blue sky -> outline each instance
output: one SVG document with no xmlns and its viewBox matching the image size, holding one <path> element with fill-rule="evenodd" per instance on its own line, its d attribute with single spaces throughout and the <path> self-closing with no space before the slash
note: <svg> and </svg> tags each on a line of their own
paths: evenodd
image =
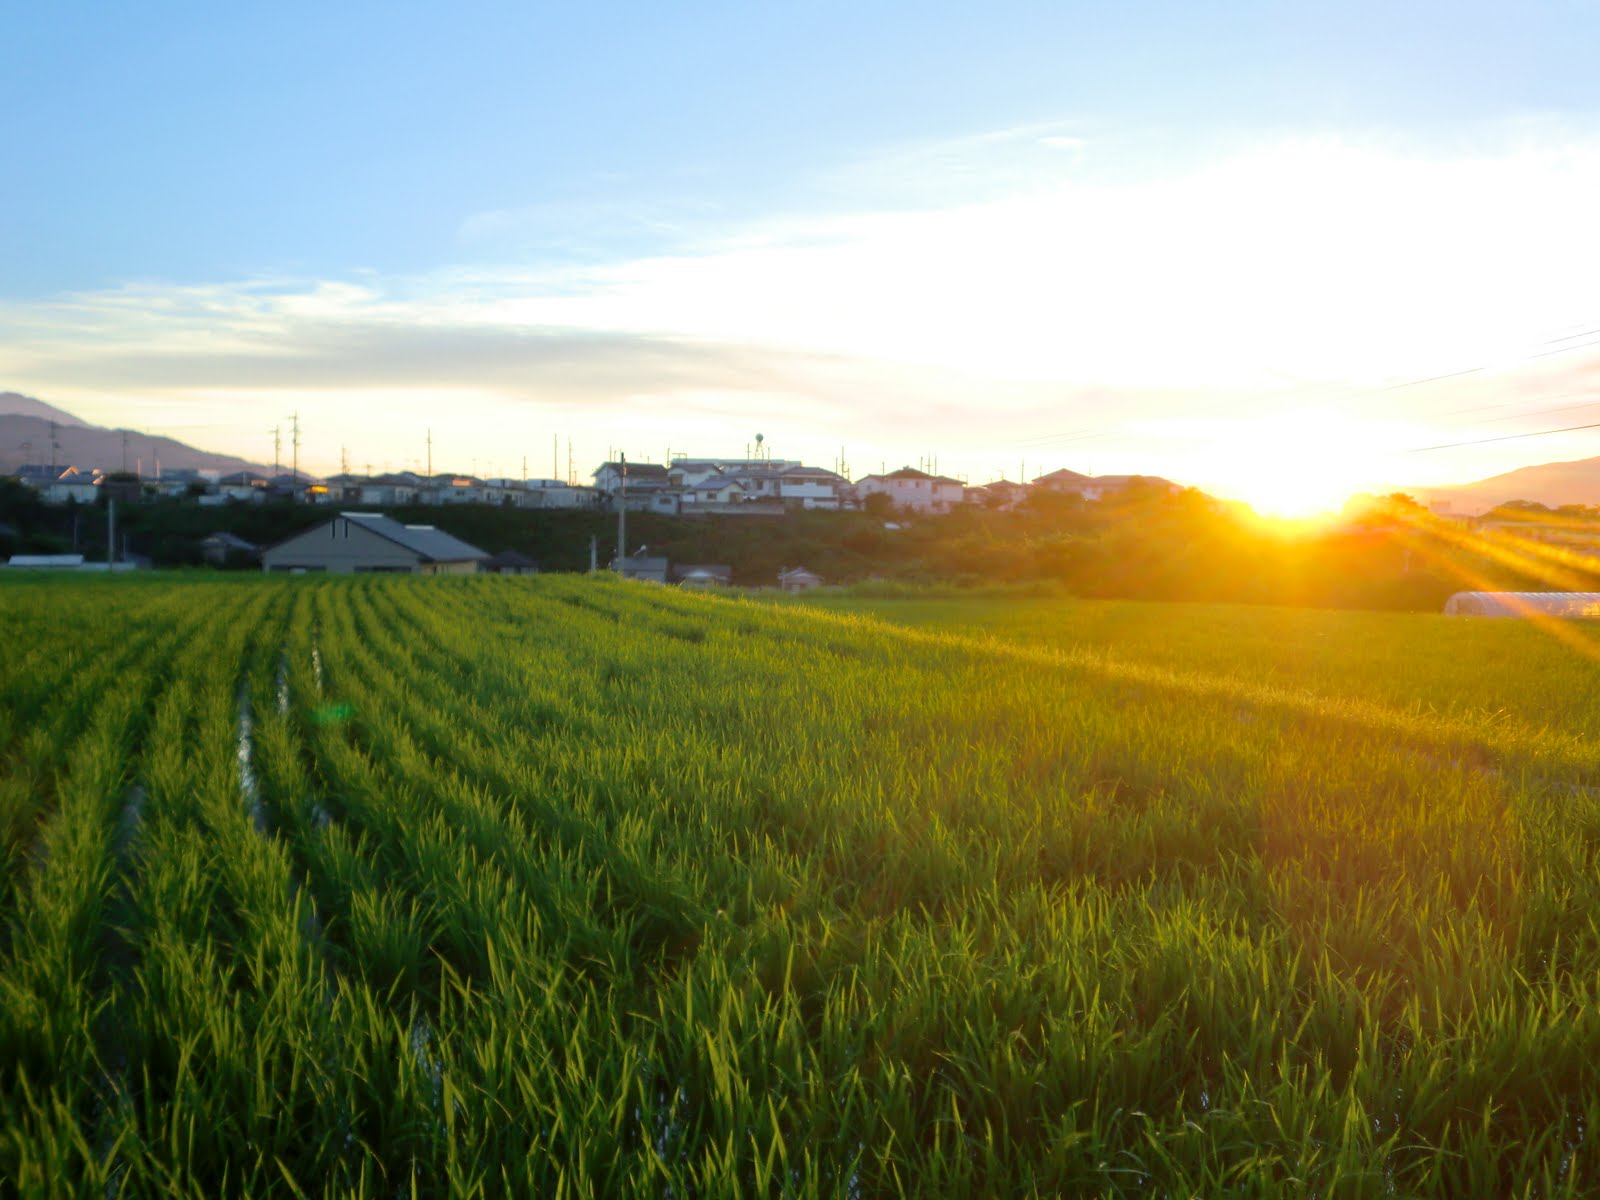
<svg viewBox="0 0 1600 1200">
<path fill-rule="evenodd" d="M 1456 410 L 1501 412 L 1519 432 L 1587 383 L 1584 352 L 1535 359 L 1546 342 L 1600 325 L 1592 220 L 1600 174 L 1600 89 L 1588 50 L 1600 42 L 1596 5 L 986 5 L 871 4 L 623 6 L 113 4 L 10 6 L 1 12 L 0 381 L 101 422 L 158 428 L 259 458 L 262 427 L 299 408 L 312 459 L 330 467 L 354 440 L 376 461 L 406 466 L 423 427 L 465 463 L 572 436 L 585 462 L 620 444 L 647 458 L 675 449 L 736 453 L 756 427 L 783 452 L 831 463 L 842 444 L 857 471 L 937 455 L 942 469 L 976 477 L 1024 466 L 1162 471 L 1213 487 L 1242 469 L 1227 454 L 1296 429 L 1341 429 L 1350 453 L 1377 446 L 1356 483 L 1409 470 L 1421 482 L 1600 451 L 1578 438 L 1546 438 L 1428 460 L 1394 454 L 1460 428 Z M 1393 383 L 1477 365 L 1488 378 L 1372 396 Z"/>
</svg>

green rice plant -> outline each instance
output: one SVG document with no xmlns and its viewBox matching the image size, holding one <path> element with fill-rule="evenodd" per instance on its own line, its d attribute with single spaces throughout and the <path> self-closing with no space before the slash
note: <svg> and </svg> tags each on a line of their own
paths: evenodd
<svg viewBox="0 0 1600 1200">
<path fill-rule="evenodd" d="M 47 1049 L 5 1079 L 0 1168 L 35 1192 L 69 1178 L 128 1194 L 1579 1195 L 1595 1187 L 1586 1147 L 1597 1080 L 1595 866 L 1600 830 L 1590 707 L 1572 697 L 1593 668 L 1514 629 L 1334 614 L 1017 601 L 876 608 L 924 627 L 581 578 L 413 580 L 369 577 L 141 585 L 138 604 L 101 623 L 106 646 L 145 647 L 131 709 L 101 697 L 51 728 L 25 687 L 0 693 L 31 762 L 68 755 L 103 798 L 86 810 L 40 774 L 9 773 L 11 795 L 38 810 L 48 850 L 13 889 L 7 1017 Z M 0 599 L 40 631 L 89 622 L 104 592 L 68 588 Z M 131 780 L 148 794 L 134 837 L 119 832 L 116 798 Z M 1566 681 L 1561 704 L 1538 707 L 1552 680 Z"/>
</svg>

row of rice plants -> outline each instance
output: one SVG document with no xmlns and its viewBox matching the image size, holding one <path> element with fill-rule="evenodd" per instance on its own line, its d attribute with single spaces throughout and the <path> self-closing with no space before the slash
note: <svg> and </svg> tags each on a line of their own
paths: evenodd
<svg viewBox="0 0 1600 1200">
<path fill-rule="evenodd" d="M 883 883 L 893 883 L 897 886 L 902 885 L 909 874 L 910 881 L 921 888 L 926 894 L 918 899 L 918 906 L 926 907 L 926 901 L 938 902 L 942 894 L 953 894 L 958 899 L 963 897 L 962 882 L 963 870 L 972 870 L 980 884 L 987 869 L 981 854 L 973 854 L 977 840 L 960 840 L 951 844 L 948 837 L 942 853 L 933 853 L 933 864 L 919 875 L 914 869 L 907 872 L 906 867 L 912 867 L 919 861 L 926 861 L 930 856 L 928 849 L 930 842 L 938 845 L 940 837 L 918 837 L 918 834 L 925 834 L 926 830 L 917 830 L 917 834 L 907 834 L 907 830 L 896 830 L 893 825 L 886 821 L 875 829 L 866 831 L 877 836 L 875 841 L 868 837 L 865 845 L 886 846 L 904 856 L 894 872 L 879 872 L 888 878 L 878 885 L 871 888 L 850 888 L 850 883 L 858 878 L 862 868 L 868 866 L 857 859 L 853 861 L 845 856 L 851 846 L 862 845 L 861 831 L 858 820 L 856 829 L 844 828 L 849 831 L 834 840 L 841 857 L 832 861 L 817 862 L 818 874 L 827 881 L 827 885 L 837 887 L 841 879 L 846 888 L 845 901 L 846 906 L 858 907 L 864 897 L 871 899 L 878 894 L 875 904 L 882 904 Z M 924 727 L 916 729 L 914 738 L 906 738 L 906 744 L 897 743 L 887 747 L 879 746 L 874 748 L 874 753 L 893 760 L 907 757 L 907 750 L 928 744 L 941 744 L 938 739 L 930 737 L 932 727 L 939 725 L 939 717 L 950 717 L 943 709 L 937 709 L 918 723 Z M 768 688 L 763 697 L 765 712 L 758 725 L 752 732 L 752 736 L 760 736 L 764 733 L 768 741 L 782 741 L 782 737 L 774 733 L 771 717 L 774 713 L 788 717 L 792 714 L 792 709 L 786 709 L 785 698 Z M 893 778 L 894 786 L 898 787 L 899 795 L 904 801 L 904 807 L 911 811 L 922 810 L 925 814 L 928 807 L 928 789 L 918 789 L 914 778 L 908 779 L 902 774 L 896 773 Z M 1324 1007 L 1334 1002 L 1333 1011 L 1342 1011 L 1339 1006 L 1350 1001 L 1347 992 L 1347 981 L 1339 973 L 1330 973 L 1330 977 L 1323 984 L 1323 989 L 1332 994 L 1318 998 Z M 668 821 L 675 818 L 682 824 L 682 808 L 676 808 L 670 802 L 670 798 L 663 795 L 652 795 L 646 802 L 652 821 Z M 606 595 L 597 599 L 590 598 L 590 606 L 599 605 L 619 615 L 614 623 L 621 627 L 625 619 L 635 615 L 629 611 L 635 602 L 635 597 L 613 597 Z M 1280 1019 L 1259 1022 L 1259 1028 L 1250 1031 L 1259 1035 L 1264 1030 L 1281 1030 L 1289 1033 L 1294 1027 L 1294 1010 L 1308 1006 L 1315 1009 L 1315 1005 L 1304 1005 L 1304 1001 L 1291 1006 L 1291 1011 Z M 995 811 L 994 821 L 979 822 L 979 829 L 1004 841 L 1007 830 L 998 828 L 998 822 L 1005 818 L 1006 806 L 1003 802 Z M 657 756 L 654 760 L 654 770 L 659 771 L 660 778 L 668 778 L 683 759 L 694 755 L 681 755 L 677 758 Z M 1155 813 L 1155 826 L 1159 829 L 1165 824 L 1169 827 L 1172 820 L 1181 817 L 1181 803 L 1170 802 L 1166 813 Z M 612 726 L 620 731 L 619 735 L 625 741 L 639 732 L 627 724 L 627 705 L 625 701 L 618 709 L 618 725 Z M 1141 750 L 1147 749 L 1141 743 L 1135 740 L 1126 754 L 1126 760 L 1121 764 L 1130 769 L 1147 759 L 1141 754 Z M 1159 709 L 1156 716 L 1170 728 L 1176 721 L 1176 728 L 1182 732 L 1182 711 L 1180 705 L 1177 711 L 1169 713 Z M 1282 730 L 1271 730 L 1255 739 L 1251 752 L 1259 755 L 1266 743 L 1282 737 Z M 738 866 L 747 867 L 747 877 L 758 877 L 762 872 L 763 863 L 749 861 L 749 856 L 744 856 Z M 483 669 L 483 663 L 468 660 L 461 663 L 461 674 L 476 678 L 478 670 Z M 531 626 L 549 626 L 549 619 L 534 610 L 526 615 L 526 625 Z M 1239 848 L 1235 858 L 1248 864 L 1254 851 L 1254 847 L 1245 837 L 1245 843 Z M 475 605 L 482 605 L 485 610 L 491 610 L 479 614 L 487 621 L 493 620 L 493 606 L 486 604 L 482 594 L 471 598 Z M 1095 730 L 1090 741 L 1091 747 L 1098 742 L 1104 750 L 1104 743 L 1115 730 Z M 1165 856 L 1165 851 L 1170 849 L 1171 842 L 1164 846 L 1157 843 L 1150 852 L 1151 862 L 1160 862 Z M 1190 830 L 1183 837 L 1203 837 L 1203 829 L 1195 829 L 1195 823 L 1191 818 L 1182 823 L 1182 829 Z M 973 757 L 976 746 L 970 742 L 956 753 L 952 761 Z M 1199 731 L 1201 744 L 1214 740 L 1215 729 L 1203 724 Z M 902 705 L 898 717 L 891 720 L 890 725 L 904 722 L 907 701 L 912 701 L 915 696 L 901 696 Z M 672 709 L 656 709 L 649 715 L 652 721 L 670 720 Z M 704 644 L 678 638 L 658 638 L 658 643 L 668 640 L 674 644 L 674 648 Z M 699 664 L 697 683 L 715 682 L 705 678 L 707 673 L 715 674 L 715 669 Z M 1363 1032 L 1358 1026 L 1353 1029 L 1347 1027 L 1343 1031 L 1347 1042 L 1355 1042 Z M 1315 878 L 1307 885 L 1319 894 L 1326 893 L 1326 881 Z M 627 670 L 618 675 L 618 678 L 640 678 L 651 673 L 638 670 Z M 914 1128 L 926 1128 L 921 1114 L 913 1113 L 908 1124 Z M 1106 696 L 1091 696 L 1088 700 L 1088 707 L 1097 707 L 1106 702 Z M 1371 782 L 1371 775 L 1358 765 L 1357 782 Z M 1210 764 L 1203 758 L 1199 761 L 1203 771 L 1210 766 L 1211 770 L 1216 770 L 1216 755 L 1212 755 Z M 1390 929 L 1380 923 L 1374 931 L 1375 938 L 1384 938 Z M 1259 963 L 1252 963 L 1251 970 L 1243 971 L 1242 978 L 1254 978 L 1254 974 L 1258 974 Z M 704 850 L 704 846 L 718 844 L 708 838 L 705 840 L 697 840 L 692 844 Z M 1179 765 L 1190 760 L 1192 756 L 1186 750 L 1177 756 Z M 846 810 L 830 814 L 831 818 L 847 819 L 851 812 Z M 958 805 L 954 808 L 955 813 L 964 813 L 970 818 L 971 812 L 965 810 L 971 806 L 962 801 L 966 808 Z M 1303 770 L 1310 764 L 1303 760 L 1296 760 L 1293 770 Z M 1170 782 L 1163 783 L 1158 772 L 1153 787 L 1158 790 Z M 1318 790 L 1314 772 L 1306 790 Z M 998 896 L 1010 907 L 1010 896 L 1001 890 Z M 682 725 L 674 729 L 669 726 L 669 733 L 675 736 L 683 733 Z M 738 730 L 725 730 L 730 736 L 731 741 L 738 741 Z M 1379 1021 L 1381 1006 L 1377 1004 L 1374 1008 L 1373 1021 Z M 680 705 L 678 709 L 700 710 L 698 704 Z M 1006 678 L 1006 685 L 1012 686 L 1016 685 L 1013 671 Z M 949 664 L 934 664 L 935 672 L 944 672 Z M 982 710 L 982 699 L 988 699 L 979 693 L 979 702 L 973 705 L 974 709 Z M 960 722 L 946 722 L 946 728 L 960 729 Z M 1266 891 L 1268 900 L 1273 897 L 1272 888 L 1258 888 L 1258 891 Z M 750 778 L 750 772 L 742 769 L 735 772 L 744 778 Z M 832 635 L 832 630 L 810 630 L 815 634 L 823 634 Z M 1234 898 L 1234 904 L 1230 904 L 1229 912 L 1239 908 L 1237 898 Z M 1013 854 L 1013 859 L 1020 861 L 1026 858 L 1026 854 Z M 1218 891 L 1226 891 L 1231 895 L 1238 889 L 1231 886 Z M 804 749 L 811 750 L 822 749 L 817 744 L 811 744 Z M 1446 902 L 1446 912 L 1457 907 L 1451 902 Z M 1292 983 L 1297 976 L 1291 971 L 1286 974 Z M 658 674 L 670 675 L 674 674 L 671 669 L 662 670 Z M 671 749 L 665 743 L 653 749 L 664 750 Z M 856 763 L 856 765 L 871 769 L 872 763 Z M 807 841 L 797 837 L 797 845 L 805 846 Z M 892 836 L 885 841 L 885 829 L 889 829 Z M 674 601 L 674 612 L 684 611 Z M 712 834 L 719 834 L 726 829 L 711 829 Z M 827 899 L 837 899 L 837 896 L 824 896 L 822 902 L 826 903 Z M 705 953 L 703 946 L 700 958 L 713 958 Z M 1172 829 L 1164 829 L 1162 833 L 1170 837 Z M 819 828 L 810 831 L 826 837 Z M 974 861 L 978 862 L 978 870 L 970 869 Z M 842 648 L 851 648 L 847 637 Z M 1133 717 L 1138 717 L 1138 706 L 1134 706 Z M 750 663 L 742 664 L 748 675 Z M 1436 781 L 1428 776 L 1424 776 L 1431 785 Z M 1126 977 L 1126 971 L 1117 971 L 1118 976 Z M 1290 998 L 1299 999 L 1293 995 L 1293 987 L 1290 988 Z M 1144 706 L 1149 706 L 1149 698 L 1144 698 Z M 859 791 L 852 803 L 859 802 Z M 1112 827 L 1116 823 L 1108 821 L 1106 827 Z M 991 939 L 995 937 L 991 930 L 987 935 Z M 809 843 L 816 846 L 816 837 Z M 1118 728 L 1127 722 L 1117 722 Z M 971 893 L 966 893 L 966 899 L 971 899 Z M 1226 782 L 1227 777 L 1225 773 L 1221 780 Z M 659 645 L 651 653 L 658 653 Z M 665 738 L 661 740 L 668 743 L 671 738 Z M 1113 757 L 1111 765 L 1118 765 Z M 712 995 L 717 994 L 717 989 L 712 989 Z M 1027 725 L 1018 725 L 1026 731 Z M 1036 734 L 1029 734 L 1029 738 L 1035 738 Z M 942 830 L 933 830 L 938 834 L 942 834 Z M 1394 840 L 1391 829 L 1389 839 Z M 1423 912 L 1430 912 L 1426 905 Z M 682 693 L 678 693 L 678 699 L 682 699 Z M 1102 758 L 1101 767 L 1107 761 Z M 643 782 L 636 779 L 632 784 Z M 1419 863 L 1427 858 L 1418 858 Z M 1114 850 L 1120 850 L 1120 846 L 1115 846 Z M 1402 779 L 1401 783 L 1405 785 L 1406 779 Z M 825 820 L 817 824 L 827 824 Z M 1256 902 L 1261 902 L 1261 898 L 1256 898 Z M 693 751 L 693 742 L 689 742 Z M 990 878 L 994 878 L 994 874 L 990 873 Z M 1253 948 L 1259 951 L 1259 945 Z M 1010 758 L 1017 758 L 1013 753 Z M 612 653 L 616 653 L 615 645 Z M 1437 920 L 1436 916 L 1429 920 Z M 1302 1022 L 1305 1014 L 1301 1014 Z M 623 639 L 619 636 L 618 643 Z M 948 738 L 944 744 L 949 744 Z M 1324 746 L 1323 750 L 1331 748 Z M 1216 853 L 1211 858 L 1216 859 Z M 1174 718 L 1172 722 L 1167 718 Z M 1416 782 L 1415 778 L 1409 782 Z M 1282 870 L 1276 874 L 1283 874 Z M 1133 724 L 1138 725 L 1138 720 Z"/>
<path fill-rule="evenodd" d="M 121 881 L 144 812 L 134 765 L 149 751 L 151 708 L 183 663 L 184 647 L 203 641 L 210 616 L 185 604 L 182 596 L 168 592 L 146 611 L 106 614 L 103 593 L 67 592 L 60 599 L 88 628 L 99 622 L 119 634 L 127 652 L 109 654 L 116 668 L 103 678 L 86 726 L 61 750 L 66 760 L 53 789 L 58 801 L 42 826 L 37 863 L 32 871 L 18 874 L 6 956 L 0 971 L 0 1062 L 8 1065 L 0 1090 L 5 1139 L 0 1145 L 0 1176 L 35 1185 L 93 1175 L 105 1148 L 91 1137 L 105 1109 L 103 1035 L 107 1027 L 107 973 L 121 952 L 122 933 L 117 927 Z"/>
<path fill-rule="evenodd" d="M 40 827 L 55 801 L 56 790 L 79 738 L 95 720 L 109 692 L 141 685 L 140 666 L 147 661 L 153 641 L 167 635 L 184 613 L 170 596 L 140 596 L 107 620 L 108 597 L 102 592 L 76 591 L 56 596 L 37 587 L 0 590 L 0 620 L 9 632 L 0 655 L 0 928 L 4 924 L 40 836 Z"/>
<path fill-rule="evenodd" d="M 30 1163 L 95 1161 L 102 1181 L 144 1191 L 527 1193 L 1059 1194 L 1072 1192 L 1577 1194 L 1593 1184 L 1585 1146 L 1596 1072 L 1593 802 L 1573 768 L 1517 775 L 1510 751 L 1456 728 L 1453 754 L 1394 737 L 1394 727 L 1156 669 L 1130 673 L 1090 657 L 892 630 L 869 622 L 587 579 L 417 580 L 243 582 L 226 595 L 244 611 L 178 660 L 139 766 L 153 795 L 129 887 L 131 960 L 90 968 L 127 1047 L 112 1116 L 61 1083 L 51 1132 L 8 1118 L 9 1143 Z M 239 794 L 237 680 L 248 670 L 261 820 Z"/>
</svg>

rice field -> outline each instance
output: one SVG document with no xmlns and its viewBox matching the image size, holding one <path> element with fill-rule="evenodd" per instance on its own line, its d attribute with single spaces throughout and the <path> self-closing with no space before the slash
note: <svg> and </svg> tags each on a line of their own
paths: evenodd
<svg viewBox="0 0 1600 1200">
<path fill-rule="evenodd" d="M 709 597 L 586 577 L 12 580 L 0 594 L 0 1194 L 124 1196 L 1580 1196 L 1600 1190 L 1592 1130 L 1600 1116 L 1600 690 L 1590 633 L 1438 618 L 1059 601 L 839 602 L 840 611 Z"/>
</svg>

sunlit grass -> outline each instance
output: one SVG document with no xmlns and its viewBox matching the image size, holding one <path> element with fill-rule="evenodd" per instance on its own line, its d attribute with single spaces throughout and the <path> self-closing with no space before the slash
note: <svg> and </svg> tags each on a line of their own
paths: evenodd
<svg viewBox="0 0 1600 1200">
<path fill-rule="evenodd" d="M 0 822 L 9 846 L 0 970 L 0 1176 L 24 1193 L 326 1195 L 1584 1194 L 1596 1187 L 1586 1142 L 1600 1093 L 1600 759 L 1592 659 L 1524 624 L 1276 610 L 1031 601 L 848 602 L 921 628 L 589 579 L 258 581 L 139 588 L 137 605 L 109 607 L 118 585 L 0 590 L 5 627 L 95 647 L 49 695 L 30 650 L 0 646 L 0 698 Z M 241 788 L 241 697 L 259 815 Z"/>
</svg>

